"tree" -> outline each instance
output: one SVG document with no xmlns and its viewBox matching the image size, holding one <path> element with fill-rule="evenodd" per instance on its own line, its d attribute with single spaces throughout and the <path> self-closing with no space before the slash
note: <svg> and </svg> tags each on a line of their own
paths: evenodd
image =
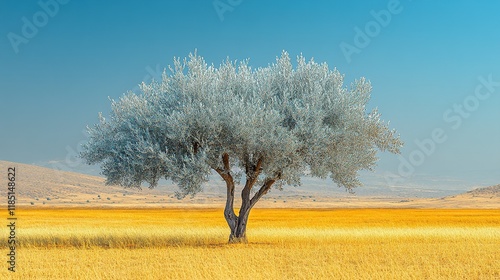
<svg viewBox="0 0 500 280">
<path fill-rule="evenodd" d="M 117 101 L 112 100 L 112 111 L 109 121 L 99 114 L 100 122 L 88 130 L 90 137 L 81 154 L 88 164 L 100 163 L 108 184 L 118 184 L 128 187 L 140 187 L 145 181 L 153 188 L 160 178 L 170 179 L 179 186 L 178 198 L 202 192 L 202 183 L 207 182 L 212 170 L 219 174 L 227 186 L 227 197 L 224 214 L 230 229 L 229 242 L 246 242 L 246 228 L 250 210 L 274 185 L 280 189 L 285 185 L 299 186 L 303 174 L 323 178 L 329 177 L 338 185 L 350 190 L 362 184 L 357 178 L 358 171 L 364 169 L 372 170 L 377 159 L 376 150 L 398 153 L 402 143 L 395 131 L 382 121 L 376 109 L 367 114 L 366 107 L 370 97 L 371 85 L 365 78 L 358 79 L 348 88 L 343 86 L 343 76 L 335 69 L 330 71 L 326 63 L 318 64 L 312 60 L 307 62 L 302 55 L 298 57 L 295 70 L 286 51 L 269 67 L 252 69 L 246 61 L 238 63 L 227 60 L 218 67 L 210 66 L 196 52 L 184 60 L 174 59 L 174 67 L 163 73 L 162 80 L 140 85 L 142 94 L 127 93 Z M 245 180 L 241 190 L 242 203 L 237 216 L 233 206 L 236 186 L 242 176 Z"/>
</svg>

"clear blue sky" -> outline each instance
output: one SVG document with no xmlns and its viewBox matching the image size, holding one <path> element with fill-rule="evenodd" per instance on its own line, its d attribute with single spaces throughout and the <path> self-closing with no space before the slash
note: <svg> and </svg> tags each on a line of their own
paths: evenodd
<svg viewBox="0 0 500 280">
<path fill-rule="evenodd" d="M 480 183 L 500 183 L 500 28 L 500 1 L 388 1 L 266 1 L 260 0 L 97 1 L 52 0 L 30 1 L 1 0 L 0 5 L 0 134 L 0 159 L 25 163 L 45 164 L 49 162 L 59 162 L 75 169 L 80 167 L 71 156 L 85 137 L 82 132 L 86 126 L 97 122 L 97 112 L 109 112 L 109 97 L 116 99 L 142 81 L 148 81 L 171 63 L 174 56 L 183 57 L 196 50 L 209 61 L 218 64 L 227 57 L 239 60 L 249 58 L 252 67 L 267 66 L 285 49 L 294 57 L 300 53 L 341 70 L 348 82 L 365 75 L 373 84 L 371 107 L 378 107 L 384 119 L 397 129 L 406 143 L 401 157 L 383 154 L 376 174 L 395 174 L 407 179 L 423 176 L 433 176 Z M 435 129 L 442 135 L 422 149 L 414 142 L 431 137 Z M 479 77 L 493 80 L 488 87 L 481 84 Z M 411 167 L 401 166 L 405 159 Z"/>
</svg>

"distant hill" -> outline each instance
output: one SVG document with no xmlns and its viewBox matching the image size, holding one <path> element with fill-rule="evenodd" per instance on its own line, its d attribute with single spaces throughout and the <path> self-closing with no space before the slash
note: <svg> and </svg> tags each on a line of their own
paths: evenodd
<svg viewBox="0 0 500 280">
<path fill-rule="evenodd" d="M 17 205 L 31 207 L 208 207 L 224 208 L 225 200 L 225 184 L 219 179 L 213 179 L 204 188 L 204 192 L 197 194 L 194 198 L 188 197 L 179 201 L 175 196 L 177 187 L 165 181 L 155 189 L 126 189 L 120 186 L 105 186 L 105 178 L 72 172 L 56 170 L 38 166 L 4 161 L 0 161 L 0 170 L 6 173 L 8 167 L 16 167 L 16 189 Z M 350 194 L 336 187 L 322 186 L 312 181 L 306 181 L 307 186 L 297 188 L 287 187 L 285 191 L 273 190 L 259 201 L 256 207 L 271 207 L 275 208 L 292 207 L 314 208 L 318 207 L 339 208 L 357 208 L 361 207 L 372 208 L 384 207 L 427 208 L 500 208 L 500 185 L 483 188 L 478 188 L 461 194 L 439 198 L 424 198 L 383 195 L 356 195 Z M 7 188 L 3 186 L 0 190 L 0 196 L 5 197 L 7 193 Z M 239 205 L 239 194 L 235 200 L 235 205 Z M 6 182 L 2 180 L 1 185 L 6 186 Z M 6 174 L 0 177 L 5 178 Z"/>
<path fill-rule="evenodd" d="M 474 197 L 480 196 L 489 197 L 500 197 L 500 183 L 499 185 L 475 189 L 468 192 L 465 194 L 471 195 Z"/>
<path fill-rule="evenodd" d="M 0 170 L 6 170 L 10 167 L 15 167 L 16 171 L 16 194 L 18 205 L 43 206 L 111 206 L 136 204 L 137 205 L 150 203 L 159 195 L 166 196 L 161 199 L 167 198 L 172 200 L 173 191 L 168 195 L 157 190 L 150 190 L 146 188 L 142 190 L 134 189 L 126 189 L 120 186 L 106 186 L 104 178 L 100 177 L 71 172 L 57 170 L 31 165 L 4 161 L 0 161 Z M 0 188 L 0 196 L 5 197 L 7 188 Z"/>
</svg>

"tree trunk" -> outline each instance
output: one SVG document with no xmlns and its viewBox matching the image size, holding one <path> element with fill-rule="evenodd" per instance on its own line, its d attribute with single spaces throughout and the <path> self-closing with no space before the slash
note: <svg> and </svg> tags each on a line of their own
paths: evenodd
<svg viewBox="0 0 500 280">
<path fill-rule="evenodd" d="M 247 243 L 246 231 L 248 219 L 251 208 L 246 206 L 242 206 L 241 210 L 240 208 L 240 213 L 237 219 L 236 228 L 235 226 L 234 232 L 232 229 L 229 239 L 229 243 Z"/>
<path fill-rule="evenodd" d="M 235 187 L 234 182 L 231 176 L 229 174 L 227 178 L 225 178 L 226 182 L 227 190 L 227 196 L 226 203 L 224 211 L 224 216 L 229 227 L 231 232 L 230 239 L 231 242 L 231 236 L 232 236 L 236 235 L 236 231 L 238 224 L 238 218 L 235 213 L 234 210 L 234 191 Z"/>
<path fill-rule="evenodd" d="M 234 212 L 233 204 L 234 200 L 234 183 L 232 182 L 227 182 L 227 198 L 225 207 L 224 212 L 224 216 L 229 227 L 231 232 L 231 236 L 235 235 L 238 221 L 238 218 Z"/>
<path fill-rule="evenodd" d="M 250 191 L 252 187 L 254 182 L 248 181 L 242 191 L 242 205 L 239 212 L 238 216 L 234 215 L 234 210 L 233 213 L 233 219 L 228 219 L 226 214 L 225 215 L 231 230 L 231 233 L 229 239 L 229 243 L 233 244 L 236 243 L 247 243 L 246 231 L 249 215 L 251 210 L 256 203 L 263 195 L 267 193 L 275 181 L 275 179 L 268 179 L 263 185 L 250 200 Z M 230 210 L 226 208 L 225 212 L 225 213 Z M 234 197 L 231 197 L 231 202 L 232 202 Z M 226 207 L 229 206 L 226 203 Z M 234 195 L 234 191 L 232 194 Z"/>
<path fill-rule="evenodd" d="M 258 200 L 265 194 L 267 193 L 277 178 L 268 179 L 254 195 L 252 198 L 250 198 L 251 190 L 256 181 L 260 173 L 262 159 L 259 159 L 256 165 L 249 169 L 247 164 L 247 180 L 241 194 L 242 200 L 242 204 L 238 215 L 237 217 L 234 211 L 234 192 L 235 186 L 234 181 L 230 173 L 229 156 L 226 152 L 222 157 L 224 169 L 217 168 L 213 168 L 224 180 L 226 182 L 227 192 L 227 197 L 224 212 L 224 216 L 230 229 L 229 243 L 247 243 L 246 230 L 250 211 Z"/>
</svg>

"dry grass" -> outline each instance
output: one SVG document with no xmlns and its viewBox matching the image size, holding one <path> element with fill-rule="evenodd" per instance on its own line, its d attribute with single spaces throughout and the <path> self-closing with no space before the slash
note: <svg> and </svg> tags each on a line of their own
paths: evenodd
<svg viewBox="0 0 500 280">
<path fill-rule="evenodd" d="M 228 230 L 220 209 L 20 209 L 18 213 L 18 234 L 21 247 L 18 251 L 18 266 L 17 279 L 394 279 L 500 279 L 500 210 L 358 209 L 322 210 L 314 209 L 254 209 L 250 218 L 248 233 L 250 243 L 245 245 L 227 245 Z M 4 268 L 0 273 L 2 279 L 13 275 Z M 6 231 L 2 228 L 2 235 L 6 236 Z"/>
</svg>

